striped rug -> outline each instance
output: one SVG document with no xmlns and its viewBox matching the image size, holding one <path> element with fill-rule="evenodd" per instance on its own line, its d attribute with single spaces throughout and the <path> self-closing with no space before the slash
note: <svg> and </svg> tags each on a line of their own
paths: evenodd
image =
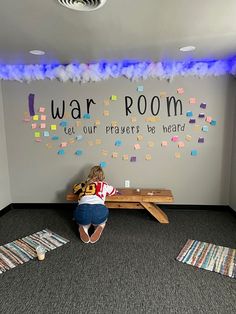
<svg viewBox="0 0 236 314">
<path fill-rule="evenodd" d="M 45 228 L 45 230 L 40 231 L 33 234 L 6 244 L 0 247 L 0 274 L 1 274 L 15 267 L 35 258 L 37 257 L 36 251 L 36 247 L 40 245 L 44 248 L 46 252 L 53 250 L 69 242 L 70 241 L 49 230 Z"/>
<path fill-rule="evenodd" d="M 232 278 L 236 278 L 236 249 L 226 248 L 228 247 L 219 246 L 209 243 L 189 239 L 184 246 L 179 254 L 176 259 L 181 262 L 207 270 L 219 273 L 223 275 L 228 276 Z"/>
</svg>

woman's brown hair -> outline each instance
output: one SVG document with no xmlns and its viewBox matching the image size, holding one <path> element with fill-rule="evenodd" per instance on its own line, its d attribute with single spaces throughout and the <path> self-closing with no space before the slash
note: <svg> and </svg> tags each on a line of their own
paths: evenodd
<svg viewBox="0 0 236 314">
<path fill-rule="evenodd" d="M 105 177 L 103 170 L 101 167 L 102 166 L 95 166 L 91 168 L 87 179 L 86 181 L 86 185 L 87 185 L 93 182 L 98 181 L 104 181 Z"/>
</svg>

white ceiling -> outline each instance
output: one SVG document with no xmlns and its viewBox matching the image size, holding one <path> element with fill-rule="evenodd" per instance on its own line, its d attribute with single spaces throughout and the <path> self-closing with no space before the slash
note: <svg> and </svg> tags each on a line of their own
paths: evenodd
<svg viewBox="0 0 236 314">
<path fill-rule="evenodd" d="M 89 12 L 83 12 L 70 10 L 60 5 L 57 0 L 0 0 L 0 64 L 16 64 L 47 63 L 52 62 L 69 63 L 74 61 L 87 62 L 106 60 L 114 61 L 127 59 L 160 61 L 168 59 L 175 60 L 182 60 L 187 58 L 200 59 L 213 59 L 226 58 L 236 54 L 236 0 L 117 0 L 109 0 L 100 10 Z M 188 45 L 193 45 L 197 48 L 195 52 L 184 54 L 180 52 L 179 48 Z M 31 55 L 27 52 L 33 49 L 46 50 L 46 55 L 42 57 Z"/>
</svg>

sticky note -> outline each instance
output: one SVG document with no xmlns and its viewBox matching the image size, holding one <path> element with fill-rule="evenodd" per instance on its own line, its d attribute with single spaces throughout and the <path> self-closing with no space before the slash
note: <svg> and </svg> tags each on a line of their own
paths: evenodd
<svg viewBox="0 0 236 314">
<path fill-rule="evenodd" d="M 212 117 L 211 116 L 207 116 L 205 120 L 205 121 L 210 123 L 212 121 Z"/>
<path fill-rule="evenodd" d="M 160 118 L 158 117 L 148 117 L 144 120 L 147 122 L 156 122 L 160 121 Z"/>
<path fill-rule="evenodd" d="M 120 140 L 116 140 L 115 142 L 115 146 L 120 147 L 122 145 L 122 141 Z"/>
<path fill-rule="evenodd" d="M 196 119 L 191 118 L 189 121 L 190 124 L 192 124 L 196 123 Z"/>
<path fill-rule="evenodd" d="M 105 99 L 104 101 L 104 105 L 107 106 L 110 104 L 110 100 L 109 99 Z"/>
<path fill-rule="evenodd" d="M 39 120 L 39 116 L 38 115 L 34 115 L 33 118 L 34 121 L 38 121 Z"/>
<path fill-rule="evenodd" d="M 59 125 L 62 127 L 67 127 L 68 123 L 67 121 L 61 121 Z"/>
<path fill-rule="evenodd" d="M 175 158 L 179 159 L 181 156 L 181 154 L 179 152 L 175 152 Z"/>
<path fill-rule="evenodd" d="M 108 155 L 108 151 L 106 150 L 102 150 L 102 154 L 103 156 L 107 156 Z"/>
<path fill-rule="evenodd" d="M 136 156 L 131 156 L 130 161 L 131 162 L 136 162 Z"/>
<path fill-rule="evenodd" d="M 59 140 L 59 136 L 52 136 L 52 138 L 50 139 L 55 140 Z"/>
<path fill-rule="evenodd" d="M 148 143 L 148 147 L 150 147 L 150 148 L 154 147 L 154 142 L 150 141 Z"/>
<path fill-rule="evenodd" d="M 74 153 L 78 156 L 81 156 L 82 154 L 82 150 L 78 150 Z"/>
<path fill-rule="evenodd" d="M 111 124 L 113 127 L 117 126 L 118 124 L 118 122 L 116 121 L 112 121 Z"/>
<path fill-rule="evenodd" d="M 205 114 L 203 113 L 199 113 L 198 117 L 201 118 L 205 118 Z"/>
<path fill-rule="evenodd" d="M 89 146 L 93 146 L 93 141 L 89 141 L 87 142 Z"/>
<path fill-rule="evenodd" d="M 109 111 L 108 110 L 104 110 L 103 115 L 105 116 L 109 116 Z"/>
<path fill-rule="evenodd" d="M 79 127 L 83 124 L 82 123 L 81 121 L 76 121 L 76 126 Z"/>
<path fill-rule="evenodd" d="M 28 117 L 26 117 L 22 120 L 25 122 L 30 122 L 32 120 Z"/>
<path fill-rule="evenodd" d="M 192 117 L 193 115 L 192 111 L 187 111 L 186 114 L 187 117 Z"/>
<path fill-rule="evenodd" d="M 162 141 L 161 144 L 162 147 L 166 147 L 168 144 L 168 142 L 166 141 Z"/>
<path fill-rule="evenodd" d="M 194 130 L 196 131 L 200 131 L 201 127 L 200 125 L 194 125 Z"/>
<path fill-rule="evenodd" d="M 51 125 L 50 129 L 53 131 L 56 131 L 57 130 L 57 126 L 55 125 Z"/>
<path fill-rule="evenodd" d="M 201 103 L 200 106 L 200 108 L 205 109 L 206 109 L 206 103 Z"/>
<path fill-rule="evenodd" d="M 141 145 L 137 143 L 137 144 L 134 145 L 134 149 L 137 150 L 138 150 L 142 147 L 139 146 Z"/>
<path fill-rule="evenodd" d="M 137 86 L 137 91 L 139 92 L 143 92 L 144 91 L 144 87 L 142 85 L 138 85 L 140 86 Z"/>
<path fill-rule="evenodd" d="M 49 137 L 49 132 L 48 131 L 44 131 L 43 134 L 44 137 Z"/>
<path fill-rule="evenodd" d="M 163 91 L 161 92 L 160 93 L 160 97 L 165 97 L 167 93 Z"/>
<path fill-rule="evenodd" d="M 41 135 L 41 133 L 37 131 L 33 134 L 35 134 L 35 138 L 39 138 Z"/>
<path fill-rule="evenodd" d="M 45 108 L 44 107 L 40 107 L 39 110 L 40 113 L 44 113 L 45 112 Z"/>
<path fill-rule="evenodd" d="M 51 143 L 47 143 L 46 146 L 48 149 L 52 149 L 53 147 L 53 145 Z"/>
<path fill-rule="evenodd" d="M 36 129 L 37 128 L 37 124 L 35 123 L 34 122 L 31 126 L 32 129 Z"/>
<path fill-rule="evenodd" d="M 76 140 L 78 141 L 82 139 L 83 137 L 83 136 L 79 134 L 79 135 L 76 136 Z"/>
<path fill-rule="evenodd" d="M 131 117 L 130 121 L 133 123 L 136 123 L 137 122 L 137 118 L 135 117 Z"/>
<path fill-rule="evenodd" d="M 95 123 L 96 126 L 101 124 L 100 120 L 98 118 L 97 120 L 96 118 Z"/>
<path fill-rule="evenodd" d="M 96 139 L 95 142 L 96 145 L 100 145 L 102 141 L 100 140 L 102 139 Z"/>
<path fill-rule="evenodd" d="M 151 160 L 152 158 L 153 157 L 149 154 L 146 154 L 145 156 L 145 160 Z"/>
<path fill-rule="evenodd" d="M 124 154 L 122 158 L 124 160 L 128 160 L 128 154 Z"/>
<path fill-rule="evenodd" d="M 213 126 L 217 125 L 216 124 L 216 120 L 213 120 L 209 123 Z"/>
<path fill-rule="evenodd" d="M 46 128 L 46 124 L 45 123 L 41 123 L 40 126 L 41 129 L 45 129 Z"/>
<path fill-rule="evenodd" d="M 179 136 L 173 136 L 171 140 L 171 141 L 175 142 L 179 141 Z"/>
<path fill-rule="evenodd" d="M 112 158 L 117 158 L 118 157 L 118 153 L 117 152 L 113 152 L 112 154 Z"/>
<path fill-rule="evenodd" d="M 37 143 L 42 142 L 42 139 L 41 138 L 37 138 L 36 137 L 35 142 L 39 142 Z"/>
<path fill-rule="evenodd" d="M 185 143 L 181 141 L 181 142 L 178 143 L 178 147 L 181 148 L 183 148 L 185 145 Z"/>
<path fill-rule="evenodd" d="M 198 155 L 198 151 L 196 150 L 191 150 L 191 155 L 193 156 L 197 156 Z"/>
<path fill-rule="evenodd" d="M 192 136 L 190 135 L 186 135 L 186 139 L 187 141 L 191 141 L 192 140 Z"/>
<path fill-rule="evenodd" d="M 73 138 L 71 139 L 69 139 L 68 143 L 70 144 L 74 144 L 75 143 L 75 139 Z"/>
<path fill-rule="evenodd" d="M 43 121 L 45 121 L 47 119 L 46 115 L 41 115 L 40 119 Z"/>
<path fill-rule="evenodd" d="M 62 142 L 60 145 L 60 147 L 67 147 L 68 143 L 67 145 L 67 142 Z"/>
<path fill-rule="evenodd" d="M 90 114 L 86 113 L 83 115 L 84 120 L 85 119 L 90 119 L 91 118 Z"/>
<path fill-rule="evenodd" d="M 137 138 L 138 141 L 142 141 L 143 140 L 143 136 L 142 135 L 138 135 Z"/>
<path fill-rule="evenodd" d="M 199 143 L 204 143 L 204 138 L 203 137 L 199 137 L 198 142 Z"/>
<path fill-rule="evenodd" d="M 202 129 L 203 132 L 208 132 L 208 126 L 203 126 Z"/>
<path fill-rule="evenodd" d="M 192 97 L 189 99 L 189 103 L 192 104 L 196 104 L 196 98 Z"/>
<path fill-rule="evenodd" d="M 113 95 L 109 98 L 113 101 L 117 100 L 117 96 L 115 95 Z"/>
<path fill-rule="evenodd" d="M 177 91 L 178 94 L 184 94 L 184 89 L 182 88 L 178 88 Z"/>
<path fill-rule="evenodd" d="M 99 162 L 101 163 L 99 164 L 101 168 L 105 168 L 107 165 L 107 164 L 104 160 L 103 162 Z"/>
<path fill-rule="evenodd" d="M 65 153 L 64 149 L 60 149 L 59 151 L 58 149 L 58 155 L 64 155 Z"/>
</svg>

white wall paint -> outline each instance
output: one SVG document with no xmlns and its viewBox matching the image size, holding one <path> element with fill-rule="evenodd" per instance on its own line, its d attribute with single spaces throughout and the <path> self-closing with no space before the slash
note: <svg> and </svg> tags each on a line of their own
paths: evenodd
<svg viewBox="0 0 236 314">
<path fill-rule="evenodd" d="M 235 108 L 234 112 L 235 112 L 234 116 L 235 116 L 234 123 L 234 127 L 233 144 L 232 159 L 231 176 L 230 193 L 230 197 L 229 206 L 235 210 L 236 212 L 236 100 L 235 103 Z"/>
<path fill-rule="evenodd" d="M 9 180 L 9 176 L 8 161 L 7 156 L 6 137 L 5 133 L 4 114 L 2 96 L 2 91 L 1 82 L 0 84 L 0 210 L 1 210 L 5 207 L 11 203 L 10 188 Z"/>
<path fill-rule="evenodd" d="M 8 147 L 8 154 L 13 202 L 65 202 L 65 195 L 76 181 L 84 179 L 90 166 L 104 160 L 109 164 L 105 170 L 108 182 L 117 187 L 124 187 L 124 179 L 129 179 L 132 187 L 171 188 L 177 204 L 229 204 L 229 181 L 231 166 L 233 123 L 232 109 L 234 104 L 234 83 L 232 78 L 226 77 L 197 79 L 199 78 L 181 78 L 169 83 L 165 81 L 149 80 L 139 83 L 131 82 L 123 78 L 82 85 L 70 82 L 64 84 L 57 81 L 41 81 L 28 84 L 13 82 L 3 82 L 3 97 L 5 108 L 6 131 Z M 53 98 L 56 104 L 64 100 L 68 103 L 73 99 L 79 100 L 83 111 L 85 107 L 84 99 L 92 97 L 96 102 L 92 111 L 92 119 L 100 118 L 101 124 L 95 136 L 85 136 L 80 145 L 84 152 L 83 156 L 79 158 L 74 154 L 76 144 L 70 145 L 65 156 L 58 156 L 56 152 L 58 148 L 47 149 L 45 143 L 35 143 L 32 128 L 22 121 L 24 112 L 28 110 L 27 102 L 29 93 L 35 93 L 35 99 L 36 107 L 45 106 L 48 112 L 50 111 L 50 102 Z M 142 150 L 135 152 L 132 145 L 137 142 L 136 136 L 104 135 L 104 126 L 115 120 L 121 125 L 131 125 L 130 118 L 124 116 L 124 95 L 130 95 L 136 100 L 140 94 L 135 90 L 138 84 L 144 84 L 144 95 L 149 99 L 163 91 L 183 99 L 184 116 L 167 118 L 165 104 L 161 105 L 160 122 L 156 123 L 157 131 L 155 135 L 149 135 L 144 132 L 144 140 L 141 144 Z M 209 128 L 209 132 L 205 135 L 207 141 L 203 144 L 197 144 L 198 137 L 204 134 L 192 130 L 184 113 L 191 108 L 196 115 L 200 111 L 198 103 L 203 101 L 207 103 L 207 113 L 217 119 L 217 126 Z M 186 130 L 183 134 L 191 133 L 194 139 L 192 143 L 186 143 L 186 147 L 182 150 L 172 143 L 164 150 L 160 145 L 161 140 L 170 140 L 173 134 L 163 134 L 161 126 L 174 123 L 186 123 Z M 140 116 L 134 108 L 132 115 L 136 117 L 143 130 L 146 128 L 148 114 Z M 130 155 L 134 154 L 138 155 L 137 164 L 121 160 L 121 155 L 126 152 Z M 113 94 L 118 95 L 118 101 L 114 102 L 107 108 L 103 105 L 103 100 Z M 102 145 L 95 145 L 91 147 L 86 143 L 97 138 L 102 138 Z M 199 148 L 199 156 L 191 157 L 189 153 L 191 147 Z M 120 149 L 113 146 L 116 139 L 122 139 L 123 145 Z M 196 97 L 198 104 L 193 106 L 188 104 L 189 97 Z M 182 87 L 186 90 L 184 96 L 178 96 L 176 92 L 178 87 Z M 120 151 L 118 159 L 109 158 L 113 151 Z M 109 117 L 103 117 L 103 109 L 107 109 L 111 112 Z M 145 153 L 149 153 L 153 156 L 151 161 L 145 161 Z M 177 160 L 174 156 L 175 151 L 181 151 L 181 158 Z M 152 149 L 146 146 L 148 141 L 152 141 L 156 144 Z M 109 153 L 108 157 L 102 156 L 101 149 L 106 149 Z M 184 139 L 182 133 L 177 133 L 180 137 Z M 54 123 L 51 118 L 47 123 Z M 82 119 L 84 124 L 89 123 Z"/>
</svg>

